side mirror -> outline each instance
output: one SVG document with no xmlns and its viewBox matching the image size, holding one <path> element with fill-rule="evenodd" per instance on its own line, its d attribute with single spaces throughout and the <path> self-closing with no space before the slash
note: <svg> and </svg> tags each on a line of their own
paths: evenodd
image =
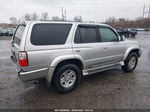
<svg viewBox="0 0 150 112">
<path fill-rule="evenodd" d="M 125 40 L 125 36 L 123 35 L 120 36 L 120 41 L 124 41 Z"/>
</svg>

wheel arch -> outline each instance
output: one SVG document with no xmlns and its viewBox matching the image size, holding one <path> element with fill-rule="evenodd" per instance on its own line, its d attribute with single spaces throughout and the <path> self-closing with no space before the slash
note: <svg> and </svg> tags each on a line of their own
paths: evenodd
<svg viewBox="0 0 150 112">
<path fill-rule="evenodd" d="M 71 64 L 74 64 L 78 66 L 81 70 L 85 67 L 84 66 L 81 60 L 77 59 L 73 58 L 75 59 L 67 59 L 60 62 L 59 62 L 55 68 L 55 70 L 61 66 L 65 64 L 69 64 L 67 63 Z"/>
<path fill-rule="evenodd" d="M 48 73 L 47 78 L 46 77 L 48 84 L 47 82 L 48 86 L 49 86 L 56 71 L 59 67 L 65 64 L 70 63 L 77 65 L 81 70 L 84 68 L 84 63 L 81 59 L 76 57 L 72 55 L 73 56 L 69 55 L 71 56 L 66 55 L 68 56 L 63 56 L 55 58 L 53 61 L 50 65 L 50 69 Z"/>
<path fill-rule="evenodd" d="M 137 53 L 138 57 L 140 57 L 140 53 L 138 52 L 140 52 L 140 48 L 138 47 L 130 47 L 132 48 L 128 48 L 123 58 L 123 61 L 125 61 L 127 57 L 128 57 L 130 53 L 134 52 Z"/>
</svg>

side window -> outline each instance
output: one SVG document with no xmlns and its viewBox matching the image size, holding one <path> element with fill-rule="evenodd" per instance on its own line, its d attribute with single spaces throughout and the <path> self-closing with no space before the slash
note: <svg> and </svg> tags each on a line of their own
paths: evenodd
<svg viewBox="0 0 150 112">
<path fill-rule="evenodd" d="M 80 40 L 81 42 L 80 32 L 79 28 L 77 28 L 74 41 L 76 43 L 81 43 Z"/>
<path fill-rule="evenodd" d="M 39 24 L 35 24 L 33 27 L 33 28 L 31 36 L 31 43 L 34 45 L 60 45 L 65 44 L 67 38 L 69 34 L 70 30 L 72 26 L 71 24 L 64 24 L 48 23 L 43 23 Z"/>
<path fill-rule="evenodd" d="M 76 31 L 75 37 L 75 41 L 74 39 L 75 43 L 93 43 L 98 42 L 97 38 L 96 29 L 95 27 L 78 27 Z"/>
<path fill-rule="evenodd" d="M 15 34 L 14 35 L 13 42 L 19 45 L 20 45 L 21 40 L 25 29 L 25 25 L 19 25 L 17 29 L 16 30 Z"/>
<path fill-rule="evenodd" d="M 118 37 L 112 29 L 106 27 L 103 27 L 99 28 L 99 29 L 101 37 L 101 41 L 104 42 L 111 42 L 118 41 Z"/>
</svg>

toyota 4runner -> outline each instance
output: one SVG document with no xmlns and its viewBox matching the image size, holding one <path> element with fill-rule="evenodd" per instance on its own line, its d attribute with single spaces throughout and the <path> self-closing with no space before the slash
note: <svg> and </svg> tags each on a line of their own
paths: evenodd
<svg viewBox="0 0 150 112">
<path fill-rule="evenodd" d="M 124 38 L 119 36 L 117 32 L 111 27 L 107 25 L 103 24 L 94 23 L 72 22 L 49 22 L 33 21 L 28 23 L 18 25 L 18 26 L 12 39 L 11 45 L 11 50 L 12 54 L 11 58 L 13 62 L 17 64 L 19 70 L 18 74 L 21 80 L 25 82 L 29 81 L 38 80 L 44 78 L 49 86 L 51 83 L 55 89 L 56 88 L 59 92 L 66 93 L 71 91 L 76 88 L 79 84 L 82 76 L 92 74 L 114 68 L 114 67 L 119 66 L 126 72 L 132 72 L 135 68 L 139 59 L 137 58 L 141 56 L 141 51 L 138 42 L 124 39 Z"/>
</svg>

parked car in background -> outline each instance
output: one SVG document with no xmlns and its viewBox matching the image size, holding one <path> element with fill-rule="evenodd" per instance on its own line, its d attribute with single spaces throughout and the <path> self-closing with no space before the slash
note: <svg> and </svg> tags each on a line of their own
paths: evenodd
<svg viewBox="0 0 150 112">
<path fill-rule="evenodd" d="M 2 32 L 0 29 L 0 36 L 4 36 L 3 30 Z"/>
<path fill-rule="evenodd" d="M 144 31 L 150 31 L 150 28 L 144 28 Z"/>
<path fill-rule="evenodd" d="M 132 37 L 136 37 L 134 36 L 137 35 L 137 31 L 136 30 L 132 28 L 133 29 L 129 28 L 116 28 L 117 33 L 121 36 L 124 35 L 125 37 L 129 37 L 131 35 Z"/>
<path fill-rule="evenodd" d="M 14 32 L 15 32 L 15 28 L 0 28 L 0 36 L 13 36 Z"/>
<path fill-rule="evenodd" d="M 14 32 L 15 32 L 15 28 L 9 28 L 7 29 L 8 31 L 8 36 L 13 36 Z"/>
<path fill-rule="evenodd" d="M 3 28 L 4 36 L 9 36 L 9 33 L 7 28 Z"/>
<path fill-rule="evenodd" d="M 127 32 L 130 37 L 130 35 L 134 37 L 138 34 L 137 33 L 136 29 L 132 28 L 127 28 Z"/>
<path fill-rule="evenodd" d="M 0 36 L 4 36 L 4 32 L 2 28 L 0 28 Z"/>
<path fill-rule="evenodd" d="M 144 28 L 137 28 L 136 31 L 144 31 Z"/>
<path fill-rule="evenodd" d="M 1 28 L 0 31 L 0 35 L 2 36 L 6 36 L 7 35 L 6 30 L 7 29 Z"/>
</svg>

